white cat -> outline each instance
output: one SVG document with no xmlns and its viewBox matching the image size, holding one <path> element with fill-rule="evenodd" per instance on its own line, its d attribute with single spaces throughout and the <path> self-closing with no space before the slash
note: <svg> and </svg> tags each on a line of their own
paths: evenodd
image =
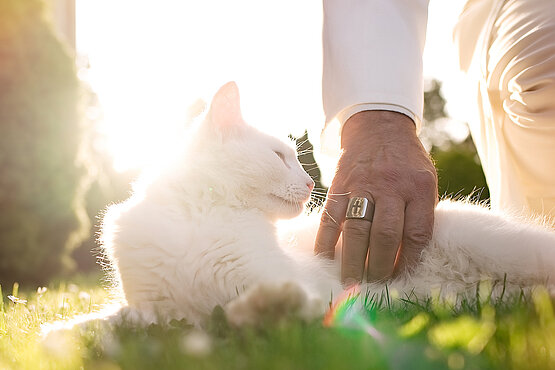
<svg viewBox="0 0 555 370">
<path fill-rule="evenodd" d="M 311 254 L 317 223 L 305 230 L 296 247 L 285 245 L 277 236 L 276 219 L 298 217 L 311 193 L 313 182 L 300 166 L 292 147 L 247 125 L 241 117 L 238 91 L 235 83 L 227 83 L 214 97 L 208 114 L 176 162 L 124 202 L 110 207 L 103 221 L 101 242 L 127 302 L 126 313 L 144 322 L 184 318 L 199 326 L 216 305 L 227 306 L 228 319 L 237 324 L 253 322 L 266 311 L 294 311 L 301 316 L 311 317 L 323 313 L 331 295 L 337 296 L 342 290 L 339 280 L 338 264 L 323 260 Z M 433 238 L 422 254 L 422 261 L 411 274 L 405 273 L 388 282 L 389 287 L 403 294 L 428 295 L 434 287 L 440 288 L 443 295 L 468 292 L 482 279 L 503 280 L 506 276 L 508 288 L 544 283 L 555 273 L 555 232 L 547 227 L 511 218 L 476 205 L 445 201 L 437 205 Z M 383 283 L 363 286 L 373 292 L 382 292 Z"/>
</svg>

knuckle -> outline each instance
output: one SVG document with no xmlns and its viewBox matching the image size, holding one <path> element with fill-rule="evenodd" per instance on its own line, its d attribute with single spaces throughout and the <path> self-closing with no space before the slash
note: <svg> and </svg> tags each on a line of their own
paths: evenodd
<svg viewBox="0 0 555 370">
<path fill-rule="evenodd" d="M 379 229 L 376 229 L 373 233 L 377 241 L 379 241 L 379 246 L 397 246 L 400 242 L 401 236 L 391 227 L 387 226 Z"/>
<path fill-rule="evenodd" d="M 432 237 L 432 233 L 430 232 L 419 230 L 415 230 L 413 231 L 407 232 L 404 238 L 405 243 L 407 248 L 420 250 L 424 248 L 430 241 Z"/>
<path fill-rule="evenodd" d="M 359 239 L 368 238 L 369 234 L 369 230 L 365 228 L 355 224 L 351 222 L 345 222 L 343 229 L 343 232 L 349 236 L 355 238 Z"/>
<path fill-rule="evenodd" d="M 437 177 L 435 172 L 431 170 L 418 170 L 413 176 L 413 180 L 416 185 L 420 188 L 435 188 L 435 187 L 437 183 Z"/>
</svg>

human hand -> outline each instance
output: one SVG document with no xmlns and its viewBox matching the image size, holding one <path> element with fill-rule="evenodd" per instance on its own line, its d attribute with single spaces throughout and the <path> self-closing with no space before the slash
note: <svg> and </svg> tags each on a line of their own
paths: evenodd
<svg viewBox="0 0 555 370">
<path fill-rule="evenodd" d="M 393 274 L 394 268 L 409 268 L 419 261 L 421 252 L 432 237 L 434 210 L 437 201 L 437 175 L 433 164 L 416 135 L 415 125 L 410 118 L 400 113 L 387 111 L 362 111 L 347 120 L 342 131 L 341 142 L 342 152 L 323 212 L 315 244 L 315 252 L 329 258 L 333 258 L 336 244 L 341 233 L 343 234 L 341 277 L 343 283 L 347 285 L 362 282 L 367 254 L 368 258 L 367 278 L 370 282 L 388 278 Z M 348 202 L 351 197 L 365 197 L 376 206 L 372 222 L 362 219 L 345 219 Z"/>
</svg>

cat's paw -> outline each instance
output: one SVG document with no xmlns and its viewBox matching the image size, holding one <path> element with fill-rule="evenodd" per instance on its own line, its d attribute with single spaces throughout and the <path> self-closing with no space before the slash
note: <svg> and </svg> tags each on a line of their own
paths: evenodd
<svg viewBox="0 0 555 370">
<path fill-rule="evenodd" d="M 309 296 L 305 290 L 298 284 L 291 282 L 283 282 L 281 283 L 261 283 L 251 288 L 227 305 L 225 310 L 228 321 L 233 325 L 238 327 L 248 325 L 252 325 L 256 326 L 269 323 L 280 322 L 284 320 L 298 318 L 308 321 L 312 320 L 323 315 L 325 311 L 325 305 L 321 299 Z"/>
</svg>

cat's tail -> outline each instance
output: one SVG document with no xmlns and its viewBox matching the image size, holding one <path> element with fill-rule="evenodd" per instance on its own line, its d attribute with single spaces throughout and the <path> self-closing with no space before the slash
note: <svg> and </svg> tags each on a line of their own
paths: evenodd
<svg viewBox="0 0 555 370">
<path fill-rule="evenodd" d="M 530 285 L 536 283 L 555 285 L 555 229 L 546 222 L 542 222 L 516 217 L 498 212 L 474 204 L 459 202 L 441 201 L 436 209 L 433 241 L 444 250 L 450 261 L 457 265 L 458 271 L 468 271 L 474 269 L 476 273 L 482 273 L 486 276 L 496 279 L 508 279 L 516 284 Z"/>
<path fill-rule="evenodd" d="M 71 318 L 47 323 L 41 325 L 40 335 L 43 343 L 52 342 L 52 338 L 55 338 L 65 333 L 75 331 L 81 334 L 91 330 L 95 331 L 110 332 L 114 326 L 130 326 L 134 327 L 139 326 L 145 327 L 151 324 L 160 322 L 160 316 L 153 311 L 148 309 L 138 309 L 118 302 L 116 303 L 106 304 L 100 311 L 75 316 Z"/>
<path fill-rule="evenodd" d="M 75 329 L 85 329 L 92 325 L 107 325 L 119 319 L 123 311 L 124 306 L 119 303 L 105 305 L 100 311 L 75 316 L 68 319 L 45 323 L 41 325 L 40 336 L 44 339 L 56 332 L 67 331 Z"/>
</svg>

